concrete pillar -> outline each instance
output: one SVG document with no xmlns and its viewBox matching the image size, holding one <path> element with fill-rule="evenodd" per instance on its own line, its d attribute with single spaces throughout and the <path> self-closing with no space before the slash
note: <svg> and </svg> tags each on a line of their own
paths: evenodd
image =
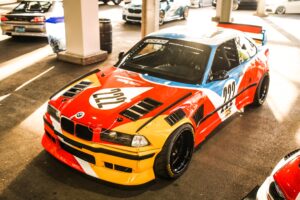
<svg viewBox="0 0 300 200">
<path fill-rule="evenodd" d="M 217 0 L 216 11 L 216 16 L 212 18 L 213 21 L 220 22 L 232 22 L 233 20 L 233 18 L 231 16 L 232 10 L 233 0 Z"/>
<path fill-rule="evenodd" d="M 258 2 L 256 14 L 257 16 L 264 17 L 268 16 L 266 12 L 265 11 L 265 0 L 258 0 Z"/>
<path fill-rule="evenodd" d="M 86 65 L 98 62 L 107 59 L 107 53 L 100 50 L 100 36 L 98 14 L 98 0 L 63 0 L 64 8 L 65 23 L 66 35 L 66 51 L 58 54 L 58 59 L 65 61 L 83 65 Z"/>
<path fill-rule="evenodd" d="M 159 30 L 159 20 L 160 4 L 160 0 L 143 0 L 142 5 L 142 24 L 141 31 L 142 37 L 143 37 L 151 33 Z"/>
</svg>

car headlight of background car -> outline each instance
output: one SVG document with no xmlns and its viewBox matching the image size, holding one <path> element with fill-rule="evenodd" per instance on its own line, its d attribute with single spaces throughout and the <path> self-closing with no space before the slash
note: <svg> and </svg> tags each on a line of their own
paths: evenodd
<svg viewBox="0 0 300 200">
<path fill-rule="evenodd" d="M 132 135 L 118 132 L 114 131 L 106 130 L 102 130 L 102 131 L 100 134 L 100 139 L 103 141 L 109 142 L 122 145 L 133 147 L 141 147 L 149 145 L 149 143 L 147 139 L 144 136 L 140 135 Z"/>
</svg>

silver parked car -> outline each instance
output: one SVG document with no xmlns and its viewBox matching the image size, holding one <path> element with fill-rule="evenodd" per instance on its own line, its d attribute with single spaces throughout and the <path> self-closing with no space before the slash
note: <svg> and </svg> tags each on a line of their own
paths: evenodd
<svg viewBox="0 0 300 200">
<path fill-rule="evenodd" d="M 63 6 L 61 0 L 24 0 L 19 3 L 13 10 L 1 16 L 1 26 L 3 35 L 16 36 L 29 36 L 46 37 L 47 35 L 46 30 L 46 26 L 45 21 L 49 18 L 55 16 L 63 16 Z"/>
</svg>

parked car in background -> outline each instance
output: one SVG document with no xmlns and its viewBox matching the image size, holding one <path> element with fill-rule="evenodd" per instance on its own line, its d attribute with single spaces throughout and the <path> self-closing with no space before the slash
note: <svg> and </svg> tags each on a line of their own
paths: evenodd
<svg viewBox="0 0 300 200">
<path fill-rule="evenodd" d="M 24 0 L 19 3 L 13 10 L 1 16 L 1 27 L 3 35 L 16 36 L 29 36 L 46 37 L 47 35 L 46 30 L 46 26 L 45 22 L 50 16 L 55 15 L 59 15 L 63 16 L 63 6 L 61 0 L 36 0 L 38 1 L 30 0 Z"/>
<path fill-rule="evenodd" d="M 121 0 L 111 0 L 116 6 L 117 5 L 118 5 L 123 1 Z M 98 0 L 101 1 L 106 4 L 110 1 L 110 0 L 102 0 Z"/>
<path fill-rule="evenodd" d="M 276 165 L 271 174 L 264 182 L 257 192 L 257 200 L 300 200 L 300 148 L 288 154 Z"/>
<path fill-rule="evenodd" d="M 233 0 L 232 10 L 237 10 L 241 7 L 246 7 L 244 8 L 248 7 L 247 8 L 249 7 L 254 8 L 257 6 L 257 0 Z M 212 0 L 212 4 L 215 8 L 216 7 L 217 1 L 218 0 Z"/>
<path fill-rule="evenodd" d="M 159 24 L 162 25 L 164 22 L 179 19 L 185 19 L 188 17 L 189 11 L 189 1 L 187 0 L 160 0 Z M 126 4 L 123 8 L 123 19 L 127 22 L 141 22 L 142 12 L 142 0 L 132 0 L 130 3 Z"/>
<path fill-rule="evenodd" d="M 278 14 L 293 13 L 300 13 L 300 0 L 270 0 L 266 2 L 266 11 L 272 13 Z"/>
<path fill-rule="evenodd" d="M 200 8 L 203 7 L 211 6 L 212 5 L 212 1 L 210 0 L 190 0 L 190 5 L 194 7 L 195 7 L 195 6 Z"/>
</svg>

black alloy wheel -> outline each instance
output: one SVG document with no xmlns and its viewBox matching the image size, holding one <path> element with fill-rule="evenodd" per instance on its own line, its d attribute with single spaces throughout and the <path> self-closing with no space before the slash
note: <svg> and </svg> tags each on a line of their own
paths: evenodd
<svg viewBox="0 0 300 200">
<path fill-rule="evenodd" d="M 262 106 L 265 101 L 268 93 L 270 80 L 269 74 L 265 74 L 267 75 L 264 75 L 259 84 L 256 90 L 256 91 L 252 105 L 257 106 Z"/>
<path fill-rule="evenodd" d="M 194 148 L 194 140 L 192 132 L 191 125 L 185 124 L 180 127 L 169 137 L 164 146 L 161 152 L 157 155 L 154 166 L 154 170 L 157 177 L 168 179 L 173 179 L 177 178 L 183 174 L 187 168 L 191 160 Z"/>
</svg>

